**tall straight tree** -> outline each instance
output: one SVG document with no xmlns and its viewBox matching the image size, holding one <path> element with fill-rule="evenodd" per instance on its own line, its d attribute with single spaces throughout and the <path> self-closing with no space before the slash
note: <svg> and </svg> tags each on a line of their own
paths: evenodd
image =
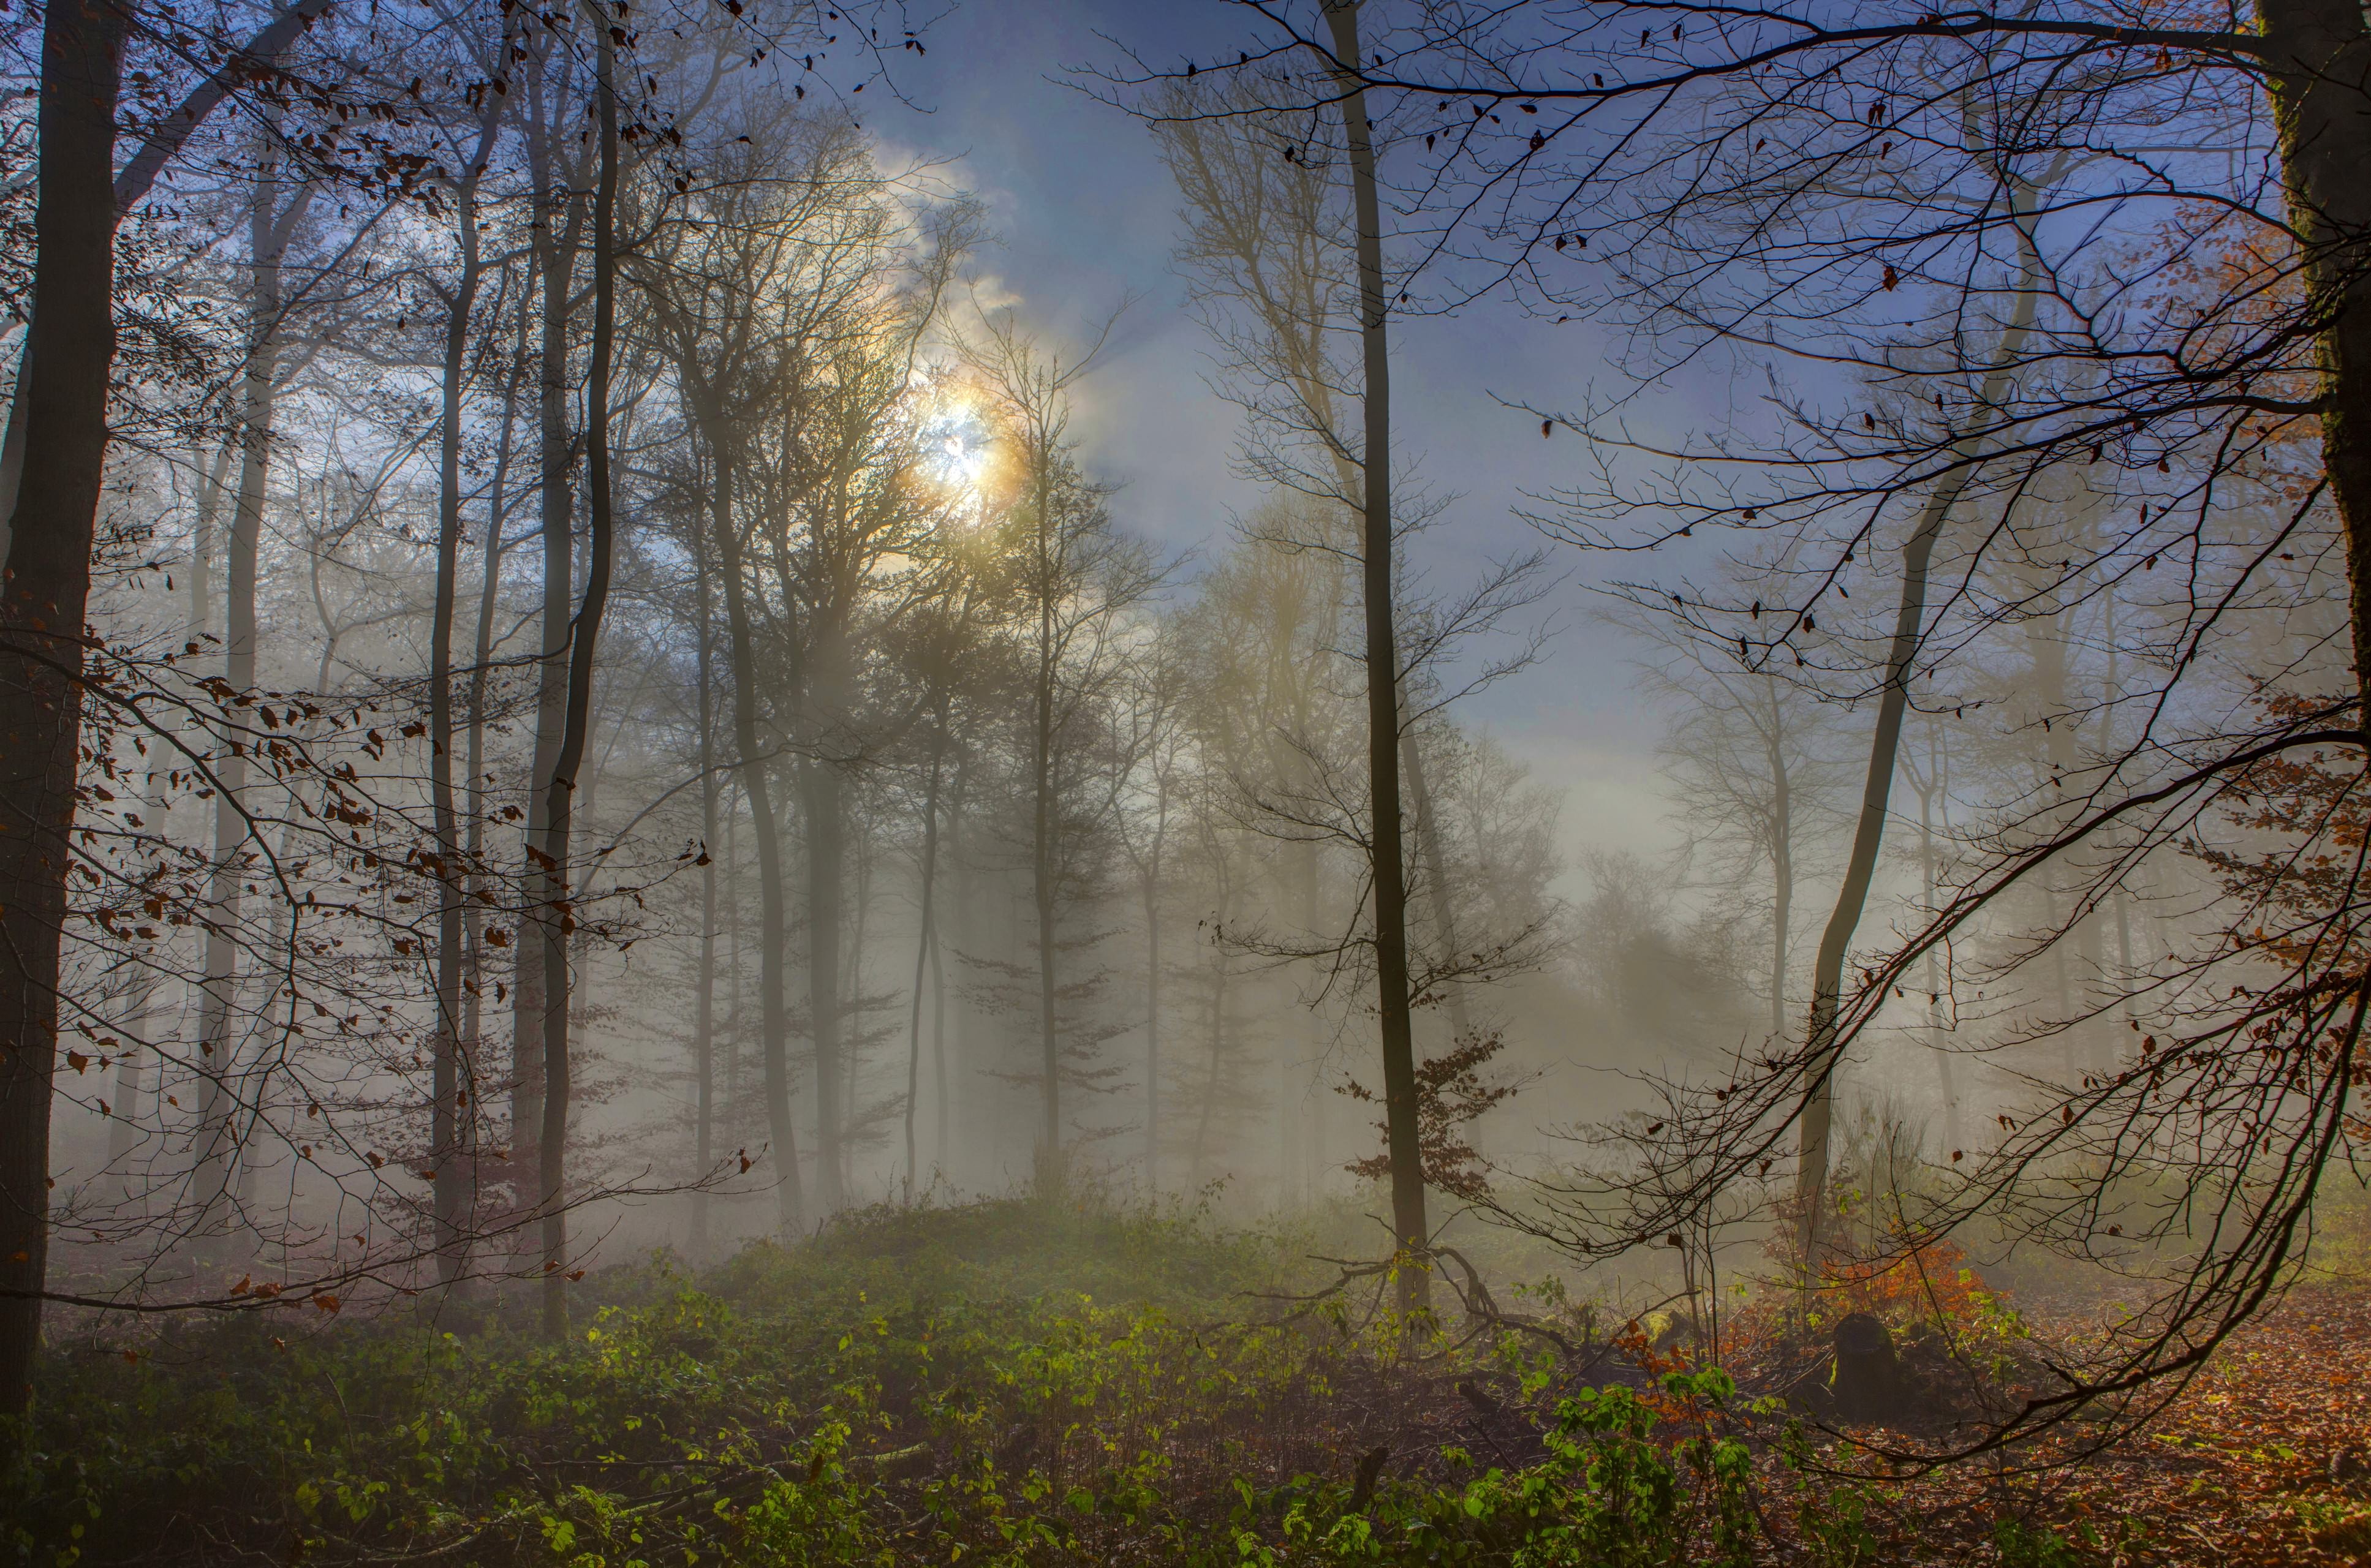
<svg viewBox="0 0 2371 1568">
<path fill-rule="evenodd" d="M 1394 1230 L 1405 1261 L 1398 1274 L 1402 1309 L 1414 1312 L 1428 1302 L 1428 1278 L 1423 1260 L 1429 1245 L 1418 1125 L 1418 1090 L 1414 1061 L 1400 778 L 1399 662 L 1395 624 L 1387 295 L 1375 151 L 1360 73 L 1359 0 L 1328 0 L 1324 9 L 1333 48 L 1326 63 L 1338 86 L 1353 202 L 1358 276 L 1363 438 L 1358 456 L 1361 473 L 1361 546 L 1370 791 L 1368 833 L 1380 1038 Z"/>
<path fill-rule="evenodd" d="M 90 193 L 110 189 L 127 15 L 103 0 L 64 0 L 45 8 L 42 29 L 34 309 L 21 375 L 27 429 L 0 612 L 0 798 L 9 831 L 0 835 L 0 934 L 8 954 L 0 972 L 0 1409 L 15 1413 L 28 1404 L 40 1334 L 49 1239 L 49 1135 L 56 1044 L 59 966 L 80 740 L 82 640 L 106 443 L 107 396 L 117 336 L 111 309 L 116 210 Z"/>
<path fill-rule="evenodd" d="M 314 198 L 311 182 L 291 169 L 278 144 L 276 126 L 266 133 L 250 196 L 248 226 L 249 315 L 239 412 L 240 467 L 232 513 L 225 586 L 225 678 L 237 704 L 256 687 L 256 586 L 274 437 L 288 301 L 285 289 L 285 254 Z M 241 708 L 225 704 L 222 745 L 215 760 L 214 835 L 199 1045 L 201 1125 L 197 1177 L 201 1245 L 212 1245 L 241 1138 L 235 1124 L 239 1079 L 235 1020 L 238 992 L 239 924 L 251 834 L 244 794 L 248 770 L 248 743 L 238 732 Z"/>
<path fill-rule="evenodd" d="M 1040 1192 L 1059 1192 L 1068 1179 L 1062 1086 L 1093 1081 L 1093 1043 L 1066 1018 L 1064 1003 L 1088 987 L 1064 969 L 1064 917 L 1087 869 L 1080 855 L 1085 840 L 1109 824 L 1126 770 L 1093 778 L 1103 737 L 1087 733 L 1095 709 L 1115 696 L 1124 672 L 1119 617 L 1154 594 L 1163 575 L 1148 556 L 1118 536 L 1101 492 L 1079 469 L 1070 432 L 1071 390 L 1096 363 L 1112 323 L 1081 352 L 1069 356 L 1041 350 L 1007 314 L 985 319 L 978 340 L 966 344 L 966 358 L 998 406 L 1017 471 L 1008 547 L 1016 586 L 1015 638 L 1024 664 L 1027 697 L 1020 715 L 1034 962 L 1034 1080 L 1040 1095 L 1035 1175 Z"/>
<path fill-rule="evenodd" d="M 541 634 L 523 867 L 526 917 L 522 922 L 514 989 L 513 1088 L 514 1159 L 526 1188 L 541 1180 L 540 1143 L 547 1119 L 545 1032 L 551 1014 L 543 954 L 550 910 L 567 889 L 545 849 L 551 831 L 548 812 L 566 713 L 573 571 L 574 509 L 571 476 L 575 453 L 569 424 L 569 386 L 578 271 L 585 210 L 575 169 L 562 163 L 571 140 L 563 132 L 573 102 L 574 63 L 549 22 L 532 42 L 522 110 L 533 207 L 529 236 L 540 292 L 538 402 L 538 478 L 542 563 Z"/>
<path fill-rule="evenodd" d="M 461 1131 L 477 1093 L 472 1065 L 464 1058 L 464 871 L 454 776 L 455 727 L 453 641 L 463 525 L 461 457 L 463 409 L 470 331 L 484 269 L 478 215 L 478 190 L 498 128 L 497 109 L 490 107 L 480 118 L 475 145 L 463 154 L 461 172 L 452 184 L 458 271 L 450 290 L 438 287 L 446 311 L 438 437 L 438 519 L 432 619 L 429 702 L 430 781 L 436 861 L 437 905 L 429 1163 L 432 1187 L 432 1215 L 440 1281 L 449 1286 L 467 1268 L 464 1236 L 473 1185 L 464 1159 Z M 489 580 L 493 577 L 498 528 L 490 526 L 487 540 Z"/>
<path fill-rule="evenodd" d="M 597 132 L 597 169 L 591 217 L 592 327 L 586 383 L 586 476 L 589 563 L 583 600 L 568 627 L 564 720 L 548 777 L 538 782 L 545 800 L 544 835 L 536 861 L 547 873 L 549 894 L 539 912 L 544 1014 L 542 1035 L 544 1084 L 538 1186 L 543 1274 L 541 1323 L 545 1335 L 555 1338 L 566 1330 L 567 1234 L 566 1155 L 572 1095 L 570 940 L 576 926 L 571 911 L 571 844 L 577 784 L 592 718 L 596 656 L 610 589 L 615 536 L 610 406 L 616 307 L 616 244 L 619 144 L 615 61 L 616 34 L 607 16 L 587 8 L 596 53 L 594 90 Z"/>
<path fill-rule="evenodd" d="M 694 1174 L 700 1184 L 693 1193 L 691 1254 L 696 1262 L 706 1262 L 711 1251 L 711 1195 L 706 1181 L 714 1165 L 715 1088 L 714 1061 L 714 1019 L 719 901 L 720 807 L 722 786 L 715 756 L 714 644 L 715 635 L 711 584 L 713 551 L 696 515 L 690 530 L 689 549 L 694 560 L 696 601 L 697 756 L 700 772 L 701 839 L 700 910 L 700 923 L 697 964 L 694 1031 Z"/>
<path fill-rule="evenodd" d="M 1168 163 L 1190 205 L 1184 257 L 1201 281 L 1198 294 L 1229 366 L 1227 392 L 1250 415 L 1245 467 L 1284 490 L 1331 500 L 1351 522 L 1342 530 L 1329 507 L 1290 518 L 1304 531 L 1272 541 L 1286 549 L 1347 558 L 1357 565 L 1365 621 L 1360 659 L 1370 688 L 1366 732 L 1370 809 L 1354 834 L 1368 865 L 1387 1148 L 1392 1164 L 1394 1229 L 1404 1248 L 1422 1249 L 1426 1228 L 1414 1049 L 1402 779 L 1418 755 L 1403 721 L 1405 697 L 1392 550 L 1398 526 L 1390 492 L 1389 297 L 1383 268 L 1373 138 L 1358 69 L 1359 7 L 1327 2 L 1325 37 L 1304 40 L 1320 66 L 1316 81 L 1244 77 L 1227 86 L 1169 82 L 1157 108 Z M 1277 168 L 1265 138 L 1243 125 L 1306 120 L 1330 107 L 1338 113 L 1345 144 L 1341 160 L 1298 157 Z M 1347 316 L 1359 335 L 1357 364 L 1338 364 L 1326 341 Z M 1309 793 L 1306 725 L 1280 760 L 1301 778 L 1285 782 L 1293 792 Z M 1299 846 L 1305 915 L 1315 907 L 1316 845 Z M 1420 1263 L 1402 1271 L 1402 1302 L 1413 1308 L 1428 1292 Z M 1444 885 L 1435 886 L 1445 949 L 1453 949 Z M 1340 404 L 1355 392 L 1364 434 L 1350 431 Z M 1462 988 L 1448 990 L 1462 1014 Z"/>
<path fill-rule="evenodd" d="M 1859 808 L 1844 875 L 1815 954 L 1806 1043 L 1811 1075 L 1798 1124 L 1796 1244 L 1808 1274 L 1817 1276 L 1815 1255 L 1825 1227 L 1835 1075 L 1844 1055 L 1838 1026 L 1845 993 L 1845 966 L 1866 905 L 1891 809 L 1894 773 L 1927 614 L 1927 583 L 1933 554 L 1962 496 L 1979 473 L 1986 447 L 1995 443 L 2047 281 L 2041 256 L 2030 242 L 2020 245 L 2007 317 L 1997 328 L 1990 363 L 1974 387 L 1966 430 L 1954 444 L 1958 460 L 1926 497 L 1902 548 L 1896 617 L 1885 659 Z M 2037 182 L 2002 161 L 2003 198 L 2014 211 L 2030 214 L 2037 205 Z"/>
<path fill-rule="evenodd" d="M 784 808 L 771 767 L 778 749 L 765 725 L 768 692 L 777 684 L 765 667 L 755 573 L 764 556 L 763 523 L 770 514 L 753 452 L 755 434 L 781 410 L 799 341 L 829 334 L 849 291 L 838 237 L 872 221 L 860 212 L 878 187 L 862 145 L 843 124 L 784 121 L 727 145 L 718 155 L 726 177 L 683 197 L 685 221 L 667 225 L 631 260 L 686 412 L 711 465 L 706 525 L 723 605 L 734 767 L 749 811 L 758 880 L 758 1039 L 767 1123 L 777 1168 L 778 1228 L 785 1237 L 801 1229 L 804 1202 L 792 1110 L 788 969 L 791 947 Z M 764 179 L 770 159 L 788 158 L 793 172 L 788 179 Z"/>
</svg>

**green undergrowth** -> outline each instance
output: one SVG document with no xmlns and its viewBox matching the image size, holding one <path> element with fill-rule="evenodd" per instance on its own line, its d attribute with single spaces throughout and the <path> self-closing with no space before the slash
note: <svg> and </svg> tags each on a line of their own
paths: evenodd
<svg viewBox="0 0 2371 1568">
<path fill-rule="evenodd" d="M 148 1341 L 59 1344 L 43 1366 L 33 1424 L 0 1485 L 0 1550 L 32 1563 L 361 1562 L 807 1565 L 873 1563 L 1499 1564 L 1519 1568 L 1875 1562 L 1874 1492 L 1811 1477 L 1798 1442 L 1741 1439 L 1784 1429 L 1711 1370 L 1591 1388 L 1527 1340 L 1480 1335 L 1463 1348 L 1369 1326 L 1339 1297 L 1294 1312 L 1280 1298 L 1320 1284 L 1301 1237 L 1221 1232 L 1200 1215 L 1015 1202 L 856 1216 L 797 1248 L 755 1247 L 697 1277 L 664 1260 L 587 1278 L 568 1338 L 549 1344 L 522 1333 L 532 1302 L 490 1298 L 406 1316 L 286 1310 L 178 1326 Z"/>
</svg>

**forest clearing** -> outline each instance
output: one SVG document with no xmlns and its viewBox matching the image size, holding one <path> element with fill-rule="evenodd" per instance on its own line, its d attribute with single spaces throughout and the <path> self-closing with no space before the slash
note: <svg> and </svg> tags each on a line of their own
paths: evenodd
<svg viewBox="0 0 2371 1568">
<path fill-rule="evenodd" d="M 24 0 L 0 22 L 0 1549 L 26 1564 L 1494 1564 L 1509 1568 L 2045 1568 L 2371 1562 L 2371 16 L 2360 0 L 2044 0 L 1939 10 L 1904 0 Z"/>
</svg>

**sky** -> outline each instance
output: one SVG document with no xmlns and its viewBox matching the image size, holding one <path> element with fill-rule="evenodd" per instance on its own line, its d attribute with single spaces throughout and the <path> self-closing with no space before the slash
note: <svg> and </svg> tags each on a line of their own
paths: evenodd
<svg viewBox="0 0 2371 1568">
<path fill-rule="evenodd" d="M 970 0 L 925 32 L 926 54 L 899 67 L 907 101 L 867 104 L 864 121 L 888 152 L 943 164 L 942 178 L 985 200 L 994 239 L 977 267 L 984 292 L 1008 297 L 1053 340 L 1090 336 L 1123 301 L 1133 299 L 1105 358 L 1080 391 L 1074 426 L 1091 467 L 1121 488 L 1114 510 L 1126 525 L 1174 552 L 1222 548 L 1231 520 L 1257 505 L 1257 490 L 1231 474 L 1238 411 L 1210 391 L 1208 339 L 1184 307 L 1184 286 L 1172 262 L 1179 202 L 1146 127 L 1089 96 L 1066 68 L 1113 61 L 1120 41 L 1152 62 L 1211 57 L 1241 24 L 1222 0 Z M 1413 550 L 1414 565 L 1445 591 L 1484 559 L 1534 548 L 1543 541 L 1514 514 L 1524 495 L 1558 482 L 1558 444 L 1540 437 L 1536 418 L 1502 407 L 1496 398 L 1573 407 L 1600 373 L 1607 340 L 1587 323 L 1556 327 L 1488 302 L 1453 318 L 1405 321 L 1394 339 L 1394 422 L 1428 490 L 1455 499 Z M 1660 720 L 1635 694 L 1628 645 L 1595 619 L 1590 582 L 1608 568 L 1562 545 L 1549 558 L 1562 582 L 1537 612 L 1555 630 L 1542 662 L 1460 707 L 1461 721 L 1489 732 L 1565 795 L 1566 895 L 1586 892 L 1578 861 L 1590 847 L 1654 851 L 1677 840 L 1663 814 L 1653 755 Z M 1560 451 L 1567 463 L 1580 449 L 1568 437 Z"/>
</svg>

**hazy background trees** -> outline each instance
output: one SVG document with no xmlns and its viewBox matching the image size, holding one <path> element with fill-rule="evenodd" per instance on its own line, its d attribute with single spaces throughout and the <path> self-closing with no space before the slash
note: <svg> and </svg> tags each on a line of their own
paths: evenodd
<svg viewBox="0 0 2371 1568">
<path fill-rule="evenodd" d="M 1582 1256 L 1789 1218 L 1795 1254 L 1883 1242 L 1834 1211 L 1854 1170 L 1827 1129 L 1882 1113 L 1937 1167 L 1933 1225 L 2015 1216 L 2020 1239 L 2096 1251 L 2113 1182 L 2078 1216 L 2041 1179 L 2077 1154 L 2115 1173 L 2166 1155 L 2134 1128 L 2214 1102 L 2180 1180 L 2247 1198 L 2247 1239 L 2199 1251 L 2200 1292 L 2138 1368 L 2174 1363 L 2281 1260 L 2351 1092 L 2354 881 L 2301 891 L 2268 867 L 2344 849 L 2354 827 L 2328 778 L 2358 724 L 2349 519 L 2314 427 L 2346 396 L 2322 342 L 2356 275 L 2306 187 L 2178 158 L 2178 200 L 2070 145 L 2149 144 L 2177 79 L 2204 95 L 2176 117 L 2221 148 L 2294 143 L 2304 78 L 2230 33 L 2150 39 L 2068 6 L 2029 24 L 1895 16 L 1863 56 L 1814 11 L 1696 27 L 1660 8 L 1247 7 L 1243 50 L 1108 75 L 1175 183 L 1178 270 L 1255 504 L 1208 510 L 1197 550 L 1156 546 L 1089 409 L 1142 303 L 1114 298 L 1086 334 L 995 277 L 994 209 L 864 127 L 855 91 L 896 92 L 903 29 L 822 9 L 226 11 L 205 36 L 48 13 L 8 32 L 38 102 L 0 109 L 9 222 L 38 199 L 34 273 L 12 263 L 10 702 L 5 919 L 21 957 L 0 1028 L 59 1050 L 10 1055 L 0 1131 L 0 1266 L 12 1299 L 191 1305 L 295 1290 L 320 1302 L 532 1278 L 556 1327 L 578 1269 L 654 1240 L 704 1258 L 869 1204 L 1005 1191 L 1245 1192 L 1277 1211 L 1391 1195 L 1400 1244 L 1416 1252 L 1469 1201 L 1523 1215 Z M 1505 301 L 1637 329 L 1603 388 L 1510 391 L 1504 409 L 1571 467 L 1525 509 L 1551 552 L 1486 558 L 1385 389 L 1409 319 Z M 1633 657 L 1574 684 L 1633 683 L 1666 724 L 1656 756 L 1673 850 L 1615 841 L 1471 719 L 1476 692 L 1557 654 L 1543 604 L 1567 565 Z M 1632 412 L 1706 363 L 1759 400 L 1703 439 Z M 2319 1155 L 2261 1190 L 2250 1126 Z"/>
</svg>

